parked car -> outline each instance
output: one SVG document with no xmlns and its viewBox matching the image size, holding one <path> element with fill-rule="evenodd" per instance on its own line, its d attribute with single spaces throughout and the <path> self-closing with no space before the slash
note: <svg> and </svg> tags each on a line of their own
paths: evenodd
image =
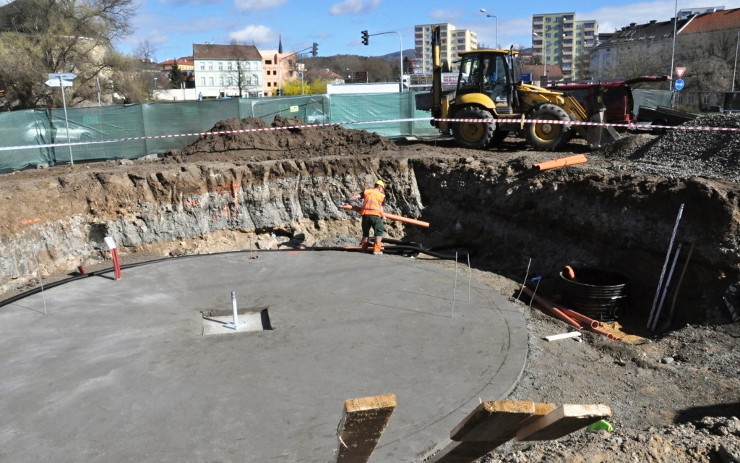
<svg viewBox="0 0 740 463">
<path fill-rule="evenodd" d="M 67 128 L 63 121 L 61 126 L 50 126 L 38 119 L 27 124 L 21 130 L 22 134 L 21 136 L 23 141 L 28 144 L 67 143 Z M 69 142 L 75 142 L 86 141 L 95 139 L 96 131 L 91 128 L 78 125 L 70 120 L 69 125 Z"/>
</svg>

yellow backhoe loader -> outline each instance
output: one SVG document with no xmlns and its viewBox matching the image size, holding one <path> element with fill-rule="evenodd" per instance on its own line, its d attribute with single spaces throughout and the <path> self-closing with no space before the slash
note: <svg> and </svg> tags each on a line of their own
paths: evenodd
<svg viewBox="0 0 740 463">
<path fill-rule="evenodd" d="M 456 90 L 443 92 L 441 82 L 442 72 L 440 30 L 436 25 L 432 30 L 433 76 L 432 93 L 416 94 L 416 109 L 431 110 L 433 119 L 431 123 L 443 133 L 452 135 L 460 146 L 475 149 L 485 149 L 502 142 L 511 131 L 524 132 L 526 140 L 537 150 L 557 150 L 576 133 L 586 139 L 592 149 L 620 138 L 612 127 L 578 125 L 568 124 L 573 121 L 603 122 L 604 113 L 603 104 L 592 114 L 588 114 L 577 100 L 564 93 L 522 83 L 517 58 L 518 52 L 513 50 L 484 49 L 462 52 Z M 483 122 L 456 122 L 437 119 L 485 119 Z M 535 119 L 553 121 L 548 123 L 528 122 Z"/>
</svg>

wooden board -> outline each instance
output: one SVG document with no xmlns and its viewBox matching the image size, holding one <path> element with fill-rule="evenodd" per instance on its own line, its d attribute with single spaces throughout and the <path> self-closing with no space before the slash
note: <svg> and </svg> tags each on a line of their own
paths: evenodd
<svg viewBox="0 0 740 463">
<path fill-rule="evenodd" d="M 536 403 L 529 401 L 496 401 L 494 402 L 483 402 L 451 431 L 451 438 L 462 440 L 461 442 L 452 442 L 428 459 L 424 463 L 468 463 L 473 462 L 515 437 L 517 431 L 522 427 L 554 411 L 557 405 L 550 403 Z"/>
<path fill-rule="evenodd" d="M 455 441 L 474 441 L 493 442 L 502 440 L 506 441 L 514 437 L 522 422 L 535 413 L 535 403 L 531 401 L 522 401 L 503 400 L 499 401 L 486 401 L 481 403 L 451 431 L 450 438 Z"/>
<path fill-rule="evenodd" d="M 521 428 L 516 434 L 517 441 L 529 441 L 550 440 L 557 439 L 600 420 L 611 416 L 611 410 L 608 406 L 600 404 L 590 405 L 564 404 L 547 414 L 535 420 Z"/>
<path fill-rule="evenodd" d="M 396 398 L 394 394 L 384 395 L 345 400 L 344 412 L 338 428 L 338 436 L 339 442 L 336 462 L 348 463 L 364 463 L 368 461 L 386 427 L 389 420 L 396 406 Z"/>
</svg>

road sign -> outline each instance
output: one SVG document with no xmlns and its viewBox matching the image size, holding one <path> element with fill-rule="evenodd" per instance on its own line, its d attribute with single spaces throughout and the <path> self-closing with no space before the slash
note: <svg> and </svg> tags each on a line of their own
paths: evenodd
<svg viewBox="0 0 740 463">
<path fill-rule="evenodd" d="M 69 80 L 61 80 L 61 82 L 58 78 L 56 79 L 50 79 L 45 82 L 46 85 L 52 87 L 68 87 L 73 86 L 73 82 Z"/>
<path fill-rule="evenodd" d="M 68 87 L 73 86 L 73 82 L 69 80 L 61 80 L 61 82 L 58 78 L 56 79 L 50 79 L 45 82 L 46 85 L 52 87 Z"/>
<path fill-rule="evenodd" d="M 675 71 L 676 75 L 679 79 L 682 78 L 682 77 L 686 70 L 686 67 L 675 67 Z"/>
<path fill-rule="evenodd" d="M 674 88 L 679 91 L 683 89 L 685 84 L 684 80 L 682 79 L 677 79 L 674 83 Z"/>
<path fill-rule="evenodd" d="M 74 80 L 77 76 L 76 74 L 72 73 L 49 73 L 48 76 L 49 79 L 57 79 L 57 80 L 61 78 L 63 80 Z"/>
</svg>

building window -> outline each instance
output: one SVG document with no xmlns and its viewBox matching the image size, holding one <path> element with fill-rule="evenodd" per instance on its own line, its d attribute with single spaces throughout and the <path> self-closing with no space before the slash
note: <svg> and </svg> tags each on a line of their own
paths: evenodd
<svg viewBox="0 0 740 463">
<path fill-rule="evenodd" d="M 228 71 L 232 71 L 232 65 L 233 65 L 231 61 L 227 62 L 227 69 Z"/>
<path fill-rule="evenodd" d="M 208 70 L 211 71 L 213 70 L 213 64 L 214 63 L 210 62 L 208 64 Z"/>
<path fill-rule="evenodd" d="M 214 79 L 213 77 L 209 77 L 209 86 L 214 86 Z"/>
<path fill-rule="evenodd" d="M 201 77 L 200 80 L 201 86 L 205 86 L 206 85 L 206 81 L 205 77 Z"/>
<path fill-rule="evenodd" d="M 223 71 L 223 62 L 219 62 L 218 65 L 218 69 L 219 71 Z"/>
<path fill-rule="evenodd" d="M 205 70 L 205 64 L 206 63 L 202 62 L 200 64 L 200 70 Z"/>
<path fill-rule="evenodd" d="M 224 77 L 222 76 L 220 77 L 219 78 L 219 86 L 223 87 L 224 85 Z"/>
</svg>

